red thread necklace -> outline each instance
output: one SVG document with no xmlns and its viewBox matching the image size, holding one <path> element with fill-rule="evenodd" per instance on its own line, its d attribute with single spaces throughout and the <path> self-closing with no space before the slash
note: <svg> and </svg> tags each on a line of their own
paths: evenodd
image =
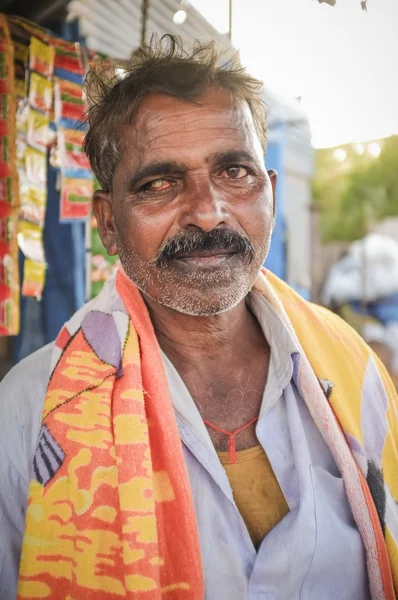
<svg viewBox="0 0 398 600">
<path fill-rule="evenodd" d="M 213 424 L 209 421 L 205 419 L 202 419 L 206 425 L 219 432 L 229 436 L 229 440 L 228 449 L 229 457 L 232 464 L 236 463 L 237 458 L 236 449 L 236 443 L 235 436 L 241 432 L 246 429 L 258 420 L 258 416 L 246 424 L 232 432 L 229 432 Z"/>
</svg>

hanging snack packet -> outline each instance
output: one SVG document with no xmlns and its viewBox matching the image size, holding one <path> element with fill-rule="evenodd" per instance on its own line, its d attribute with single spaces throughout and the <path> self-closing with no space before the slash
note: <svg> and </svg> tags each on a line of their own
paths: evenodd
<svg viewBox="0 0 398 600">
<path fill-rule="evenodd" d="M 47 112 L 51 109 L 53 101 L 53 87 L 52 82 L 37 73 L 31 72 L 29 80 L 29 102 L 32 108 L 42 111 Z"/>
<path fill-rule="evenodd" d="M 58 127 L 62 127 L 66 129 L 75 129 L 79 128 L 81 131 L 85 130 L 84 116 L 85 106 L 82 95 L 82 87 L 70 82 L 59 79 L 55 81 L 54 98 L 54 104 L 55 120 Z"/>
<path fill-rule="evenodd" d="M 63 175 L 61 182 L 61 193 L 60 216 L 60 221 L 69 221 L 79 219 L 86 219 L 90 217 L 91 211 L 91 203 L 93 191 L 93 178 L 79 179 L 73 178 L 69 178 Z"/>
<path fill-rule="evenodd" d="M 54 76 L 72 82 L 82 85 L 84 80 L 84 67 L 81 55 L 79 44 L 63 43 L 58 39 L 54 46 L 55 53 L 54 60 Z"/>
<path fill-rule="evenodd" d="M 29 259 L 25 259 L 24 266 L 24 272 L 22 288 L 22 296 L 34 297 L 40 300 L 42 296 L 44 287 L 45 279 L 46 265 L 43 263 L 33 261 Z"/>
<path fill-rule="evenodd" d="M 29 107 L 27 100 L 26 99 L 23 101 L 21 100 L 18 102 L 16 114 L 16 128 L 18 137 L 24 137 L 26 140 L 27 130 L 27 123 L 28 119 Z"/>
<path fill-rule="evenodd" d="M 16 227 L 15 209 L 1 201 L 0 204 L 0 335 L 14 335 L 18 333 L 19 329 L 19 267 L 17 258 L 18 254 Z"/>
<path fill-rule="evenodd" d="M 19 330 L 19 276 L 18 263 L 13 258 L 13 251 L 11 247 L 8 253 L 0 257 L 0 336 L 9 335 L 16 335 Z M 1 219 L 0 221 L 0 230 L 1 228 Z"/>
<path fill-rule="evenodd" d="M 64 169 L 82 170 L 81 169 L 89 171 L 91 176 L 90 164 L 88 158 L 83 149 L 84 136 L 84 132 L 78 130 L 60 129 L 58 132 L 58 150 L 60 163 Z"/>
<path fill-rule="evenodd" d="M 44 152 L 50 144 L 53 135 L 49 127 L 49 116 L 38 112 L 32 109 L 28 109 L 27 126 L 27 140 L 28 144 L 41 151 Z"/>
<path fill-rule="evenodd" d="M 30 42 L 29 53 L 29 68 L 31 71 L 35 71 L 47 78 L 51 78 L 54 70 L 54 48 L 38 39 L 36 37 L 32 37 Z"/>
<path fill-rule="evenodd" d="M 46 184 L 46 154 L 35 149 L 27 146 L 25 154 L 25 162 L 26 176 L 30 183 L 43 187 L 43 189 Z"/>
<path fill-rule="evenodd" d="M 25 148 L 24 160 L 19 169 L 20 197 L 20 218 L 22 222 L 27 221 L 42 228 L 44 227 L 45 214 L 47 197 L 46 182 L 47 170 L 46 153 L 28 146 Z M 28 238 L 31 239 L 31 232 L 28 232 Z M 20 231 L 27 231 L 21 226 Z M 42 235 L 39 239 L 42 244 Z M 42 253 L 44 257 L 44 247 Z"/>
<path fill-rule="evenodd" d="M 43 235 L 42 227 L 24 220 L 21 220 L 18 225 L 18 244 L 25 257 L 37 262 L 45 262 L 43 243 L 42 241 Z"/>
<path fill-rule="evenodd" d="M 21 202 L 20 213 L 20 218 L 36 224 L 43 228 L 44 226 L 45 214 L 47 195 L 45 189 L 29 184 L 20 187 L 20 198 Z"/>
</svg>

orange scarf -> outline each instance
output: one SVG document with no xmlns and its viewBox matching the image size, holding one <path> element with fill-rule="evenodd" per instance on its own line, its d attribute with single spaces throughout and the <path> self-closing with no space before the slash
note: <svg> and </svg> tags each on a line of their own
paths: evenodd
<svg viewBox="0 0 398 600">
<path fill-rule="evenodd" d="M 19 579 L 18 598 L 45 598 L 49 600 L 156 599 L 160 598 L 201 600 L 203 596 L 203 581 L 197 528 L 189 482 L 161 356 L 147 309 L 139 292 L 123 273 L 119 271 L 115 286 L 107 285 L 100 296 L 76 314 L 60 333 L 56 341 L 56 364 L 50 379 L 45 401 L 38 449 L 34 461 Z"/>
</svg>

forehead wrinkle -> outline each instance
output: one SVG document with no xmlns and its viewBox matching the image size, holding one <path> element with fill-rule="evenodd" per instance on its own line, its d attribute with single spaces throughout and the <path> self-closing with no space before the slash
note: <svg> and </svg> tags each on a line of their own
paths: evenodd
<svg viewBox="0 0 398 600">
<path fill-rule="evenodd" d="M 166 109 L 162 110 L 147 109 L 140 117 L 139 122 L 146 120 L 148 122 L 154 121 L 156 126 L 157 122 L 165 119 L 168 121 L 176 120 L 178 122 L 183 118 L 190 120 L 198 113 L 208 112 L 217 113 L 228 113 L 230 114 L 234 112 L 232 109 L 216 106 L 200 105 L 202 106 L 195 106 L 189 109 L 183 109 L 177 112 L 174 109 L 170 111 Z"/>
<path fill-rule="evenodd" d="M 149 115 L 153 115 L 155 118 L 161 115 L 171 119 L 175 117 L 178 120 L 183 113 L 189 118 L 194 114 L 201 111 L 226 112 L 232 112 L 243 105 L 239 100 L 233 99 L 227 103 L 221 104 L 219 99 L 208 99 L 206 94 L 192 100 L 182 99 L 172 96 L 164 95 L 162 104 L 162 108 L 152 106 L 154 99 L 158 96 L 162 96 L 162 94 L 153 94 L 151 99 L 149 95 L 139 106 L 134 116 L 133 121 L 140 121 Z M 178 110 L 175 109 L 178 104 Z M 226 92 L 223 89 L 223 94 Z"/>
<path fill-rule="evenodd" d="M 176 116 L 172 119 L 168 118 L 164 115 L 158 118 L 156 123 L 150 123 L 140 124 L 141 135 L 147 135 L 150 140 L 152 134 L 157 132 L 161 129 L 163 135 L 180 134 L 182 129 L 184 134 L 193 133 L 199 130 L 222 129 L 238 130 L 241 126 L 240 124 L 225 115 L 222 119 L 218 118 L 213 114 L 194 119 L 192 118 L 183 118 L 187 115 Z"/>
<path fill-rule="evenodd" d="M 170 147 L 186 147 L 187 139 L 190 135 L 195 135 L 195 143 L 206 141 L 210 143 L 215 139 L 223 139 L 228 140 L 233 139 L 237 141 L 246 138 L 246 136 L 242 135 L 242 131 L 238 128 L 229 131 L 225 128 L 219 127 L 200 127 L 199 132 L 196 128 L 184 132 L 184 139 L 174 143 L 175 132 L 160 132 L 152 137 L 146 139 L 145 146 L 152 145 L 152 144 L 156 145 L 157 142 L 162 142 L 162 140 L 166 140 Z M 209 131 L 211 134 L 213 140 L 209 140 Z"/>
<path fill-rule="evenodd" d="M 242 118 L 238 121 L 225 117 L 220 123 L 220 119 L 214 120 L 214 115 L 210 115 L 205 118 L 195 121 L 189 118 L 185 124 L 184 120 L 176 116 L 173 123 L 163 115 L 159 118 L 156 126 L 148 127 L 148 124 L 140 124 L 140 128 L 134 128 L 136 137 L 140 140 L 142 146 L 147 147 L 148 144 L 156 143 L 156 140 L 169 139 L 172 146 L 173 144 L 172 137 L 183 135 L 186 143 L 186 137 L 192 134 L 201 136 L 196 141 L 202 141 L 203 138 L 207 140 L 210 132 L 212 136 L 227 138 L 247 138 L 248 134 L 255 133 L 251 123 Z M 202 133 L 207 135 L 200 135 Z"/>
<path fill-rule="evenodd" d="M 249 106 L 245 106 L 240 102 L 235 102 L 228 106 L 221 106 L 217 103 L 192 104 L 185 101 L 179 101 L 183 105 L 177 112 L 174 106 L 167 105 L 162 109 L 155 109 L 145 106 L 138 110 L 134 120 L 131 124 L 136 129 L 149 134 L 158 127 L 163 127 L 165 122 L 169 125 L 176 123 L 179 127 L 187 121 L 188 126 L 192 123 L 196 124 L 199 119 L 205 122 L 221 118 L 231 126 L 235 122 L 247 121 L 252 122 L 252 118 Z M 200 116 L 196 113 L 202 113 Z"/>
<path fill-rule="evenodd" d="M 197 156 L 196 148 L 189 148 L 190 144 L 186 137 L 182 140 L 174 141 L 169 139 L 167 135 L 163 135 L 147 144 L 138 152 L 142 160 L 150 160 L 152 156 L 155 160 L 171 159 L 170 152 L 176 153 L 180 161 L 182 156 L 187 159 L 192 154 Z M 220 147 L 219 154 L 224 152 L 226 144 L 231 145 L 231 149 L 235 151 L 243 150 L 252 151 L 254 147 L 253 143 L 245 137 L 240 136 L 238 140 L 235 134 L 226 134 L 225 130 L 221 130 L 218 135 L 213 134 L 209 140 L 209 134 L 203 131 L 203 135 L 195 138 L 195 144 L 199 144 L 206 143 L 204 150 L 206 157 L 215 154 L 214 144 L 220 141 Z"/>
</svg>

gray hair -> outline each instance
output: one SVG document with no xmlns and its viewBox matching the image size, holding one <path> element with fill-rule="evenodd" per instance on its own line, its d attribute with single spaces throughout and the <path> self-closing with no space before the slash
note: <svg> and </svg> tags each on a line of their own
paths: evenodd
<svg viewBox="0 0 398 600">
<path fill-rule="evenodd" d="M 225 53 L 217 48 L 214 42 L 203 44 L 196 42 L 192 51 L 185 50 L 180 38 L 166 34 L 159 42 L 154 36 L 149 45 L 136 49 L 128 61 L 104 61 L 94 64 L 87 76 L 85 84 L 85 92 L 89 108 L 87 112 L 88 131 L 85 138 L 84 147 L 92 168 L 103 190 L 109 192 L 112 188 L 112 180 L 123 150 L 121 146 L 121 127 L 129 125 L 143 97 L 150 92 L 167 94 L 177 98 L 192 102 L 210 88 L 217 87 L 230 91 L 233 97 L 248 103 L 259 138 L 265 152 L 267 131 L 266 122 L 266 108 L 262 99 L 262 83 L 247 73 L 241 64 L 238 53 L 226 60 Z"/>
</svg>

